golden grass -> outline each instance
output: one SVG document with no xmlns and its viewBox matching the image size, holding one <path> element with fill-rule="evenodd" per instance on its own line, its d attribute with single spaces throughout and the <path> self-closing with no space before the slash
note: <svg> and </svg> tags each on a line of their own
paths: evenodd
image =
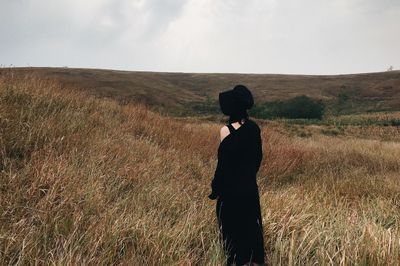
<svg viewBox="0 0 400 266">
<path fill-rule="evenodd" d="M 0 84 L 0 264 L 111 265 L 222 265 L 225 258 L 218 242 L 214 202 L 207 198 L 216 164 L 216 152 L 219 142 L 218 132 L 221 124 L 207 122 L 189 123 L 151 112 L 142 105 L 120 105 L 114 101 L 97 99 L 73 88 L 65 88 L 57 83 L 36 78 L 17 79 L 3 74 Z M 259 179 L 267 258 L 269 265 L 396 265 L 400 263 L 399 197 L 400 143 L 377 140 L 314 135 L 309 138 L 288 137 L 267 125 L 262 127 L 264 158 L 258 175 Z"/>
</svg>

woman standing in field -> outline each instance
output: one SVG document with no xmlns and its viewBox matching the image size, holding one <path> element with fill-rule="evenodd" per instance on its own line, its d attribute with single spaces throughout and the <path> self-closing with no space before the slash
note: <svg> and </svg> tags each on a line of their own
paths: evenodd
<svg viewBox="0 0 400 266">
<path fill-rule="evenodd" d="M 218 162 L 211 185 L 212 191 L 208 197 L 213 200 L 217 199 L 216 212 L 221 240 L 228 258 L 227 265 L 264 265 L 264 248 L 263 229 L 258 188 L 256 178 L 263 156 L 262 148 L 261 131 L 258 125 L 249 118 L 246 110 L 251 108 L 254 103 L 251 92 L 244 85 L 237 85 L 233 89 L 219 93 L 219 101 L 221 110 L 225 115 L 229 115 L 229 123 L 220 129 L 220 137 L 221 141 L 218 150 Z"/>
</svg>

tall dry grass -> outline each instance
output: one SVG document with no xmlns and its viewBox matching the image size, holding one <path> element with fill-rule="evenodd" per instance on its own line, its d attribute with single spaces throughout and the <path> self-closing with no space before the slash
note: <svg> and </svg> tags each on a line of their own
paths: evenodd
<svg viewBox="0 0 400 266">
<path fill-rule="evenodd" d="M 120 105 L 113 101 L 96 99 L 74 88 L 64 88 L 55 82 L 31 77 L 17 79 L 4 74 L 0 80 L 0 265 L 48 264 L 63 265 L 220 265 L 224 263 L 224 255 L 218 242 L 214 202 L 207 198 L 216 163 L 216 154 L 220 124 L 210 123 L 187 123 L 151 112 L 142 105 Z M 259 179 L 267 259 L 269 265 L 398 265 L 400 261 L 399 221 L 400 193 L 399 173 L 400 155 L 399 143 L 351 138 L 347 139 L 316 135 L 307 139 L 286 137 L 267 126 L 262 127 L 264 158 L 258 175 Z"/>
</svg>

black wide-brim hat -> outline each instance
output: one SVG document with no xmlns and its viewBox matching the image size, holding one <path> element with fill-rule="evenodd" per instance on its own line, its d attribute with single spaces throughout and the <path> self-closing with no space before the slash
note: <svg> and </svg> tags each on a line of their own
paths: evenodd
<svg viewBox="0 0 400 266">
<path fill-rule="evenodd" d="M 219 102 L 221 110 L 225 115 L 229 115 L 243 111 L 251 108 L 254 104 L 254 100 L 251 92 L 246 86 L 242 85 L 236 85 L 233 89 L 225 91 L 219 93 Z"/>
</svg>

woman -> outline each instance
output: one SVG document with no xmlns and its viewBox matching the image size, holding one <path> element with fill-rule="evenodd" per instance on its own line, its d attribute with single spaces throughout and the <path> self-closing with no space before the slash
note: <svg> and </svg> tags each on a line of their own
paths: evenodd
<svg viewBox="0 0 400 266">
<path fill-rule="evenodd" d="M 228 125 L 222 127 L 220 132 L 221 140 L 218 150 L 218 162 L 211 185 L 212 191 L 208 197 L 213 200 L 217 199 L 216 210 L 220 235 L 227 257 L 227 265 L 252 265 L 264 265 L 264 249 L 263 230 L 258 187 L 255 179 L 263 157 L 261 135 L 261 131 L 258 125 L 249 118 L 246 110 L 251 108 L 254 103 L 251 92 L 244 85 L 237 85 L 233 89 L 219 94 L 219 103 L 223 113 L 230 116 Z"/>
</svg>

